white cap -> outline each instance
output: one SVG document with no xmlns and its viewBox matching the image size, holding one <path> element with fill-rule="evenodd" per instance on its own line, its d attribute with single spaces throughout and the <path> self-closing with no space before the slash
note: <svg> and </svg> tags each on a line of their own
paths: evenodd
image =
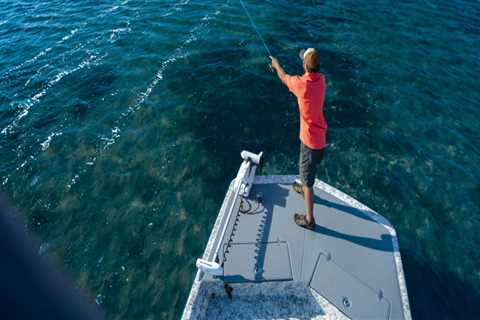
<svg viewBox="0 0 480 320">
<path fill-rule="evenodd" d="M 299 54 L 299 58 L 303 61 L 306 54 L 312 52 L 316 51 L 315 50 L 314 48 L 307 48 L 309 49 L 304 49 L 300 50 Z"/>
</svg>

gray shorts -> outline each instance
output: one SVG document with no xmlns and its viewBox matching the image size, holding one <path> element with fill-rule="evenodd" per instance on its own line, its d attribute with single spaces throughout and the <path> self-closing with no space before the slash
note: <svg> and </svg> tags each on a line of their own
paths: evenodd
<svg viewBox="0 0 480 320">
<path fill-rule="evenodd" d="M 317 165 L 322 161 L 324 154 L 324 149 L 311 149 L 305 145 L 301 141 L 300 145 L 300 149 L 299 166 L 300 177 L 302 184 L 312 188 L 315 180 Z"/>
</svg>

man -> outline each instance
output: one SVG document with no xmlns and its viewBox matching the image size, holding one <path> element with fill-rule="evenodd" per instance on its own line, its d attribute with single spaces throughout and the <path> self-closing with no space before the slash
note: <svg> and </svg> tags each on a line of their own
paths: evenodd
<svg viewBox="0 0 480 320">
<path fill-rule="evenodd" d="M 286 74 L 275 57 L 270 56 L 272 65 L 280 79 L 297 98 L 300 116 L 300 151 L 299 168 L 301 181 L 302 185 L 295 183 L 293 189 L 304 197 L 306 208 L 306 214 L 299 214 L 295 213 L 294 218 L 295 223 L 300 226 L 308 229 L 313 230 L 315 226 L 315 222 L 313 214 L 313 186 L 315 179 L 317 165 L 322 161 L 326 144 L 326 138 L 327 124 L 323 114 L 323 108 L 326 85 L 325 76 L 319 72 L 319 60 L 317 52 L 312 48 L 300 51 L 300 57 L 303 61 L 304 74 L 301 76 L 291 76 Z"/>
</svg>

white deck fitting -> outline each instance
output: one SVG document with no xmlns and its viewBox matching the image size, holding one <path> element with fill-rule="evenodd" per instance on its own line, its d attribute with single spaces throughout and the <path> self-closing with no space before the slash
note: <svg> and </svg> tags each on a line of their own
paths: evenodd
<svg viewBox="0 0 480 320">
<path fill-rule="evenodd" d="M 336 189 L 318 180 L 315 184 L 315 193 L 322 195 L 317 201 L 315 212 L 317 223 L 316 233 L 297 228 L 289 214 L 296 210 L 304 210 L 301 196 L 289 192 L 296 176 L 258 176 L 250 198 L 260 191 L 265 195 L 264 204 L 267 212 L 262 221 L 262 215 L 242 216 L 237 218 L 238 228 L 229 239 L 233 245 L 225 263 L 225 279 L 231 283 L 248 281 L 244 283 L 233 284 L 233 300 L 226 299 L 223 288 L 223 282 L 198 272 L 194 281 L 182 319 L 209 319 L 213 318 L 248 319 L 292 318 L 297 319 L 342 319 L 347 318 L 339 309 L 348 314 L 371 316 L 384 315 L 393 319 L 411 319 L 410 311 L 396 234 L 388 221 L 367 207 Z M 217 245 L 219 228 L 225 224 L 225 212 L 233 205 L 231 184 L 215 224 L 203 258 L 212 259 L 212 246 Z M 341 304 L 344 293 L 352 299 L 350 309 Z M 254 256 L 252 243 L 261 244 L 260 253 Z M 376 264 L 368 259 L 379 260 L 380 269 L 372 271 Z M 325 294 L 337 307 L 328 302 L 319 293 Z M 261 264 L 256 272 L 252 260 Z M 263 282 L 265 281 L 290 279 L 294 281 Z M 361 230 L 351 229 L 359 223 Z M 252 225 L 262 227 L 252 231 Z M 326 259 L 328 252 L 334 259 Z M 269 211 L 274 216 L 267 219 Z M 303 249 L 304 242 L 310 250 Z M 374 304 L 375 308 L 365 308 Z M 375 309 L 373 314 L 368 309 Z M 261 283 L 247 283 L 254 281 Z"/>
</svg>

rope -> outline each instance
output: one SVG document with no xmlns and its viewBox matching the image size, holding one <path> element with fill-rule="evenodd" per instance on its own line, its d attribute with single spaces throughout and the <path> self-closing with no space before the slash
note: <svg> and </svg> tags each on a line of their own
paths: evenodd
<svg viewBox="0 0 480 320">
<path fill-rule="evenodd" d="M 256 32 L 260 39 L 268 55 L 268 56 L 272 56 L 272 55 L 262 36 L 258 30 L 252 18 L 251 18 L 250 14 L 242 0 L 239 0 L 246 14 L 250 21 L 250 23 Z"/>
</svg>

